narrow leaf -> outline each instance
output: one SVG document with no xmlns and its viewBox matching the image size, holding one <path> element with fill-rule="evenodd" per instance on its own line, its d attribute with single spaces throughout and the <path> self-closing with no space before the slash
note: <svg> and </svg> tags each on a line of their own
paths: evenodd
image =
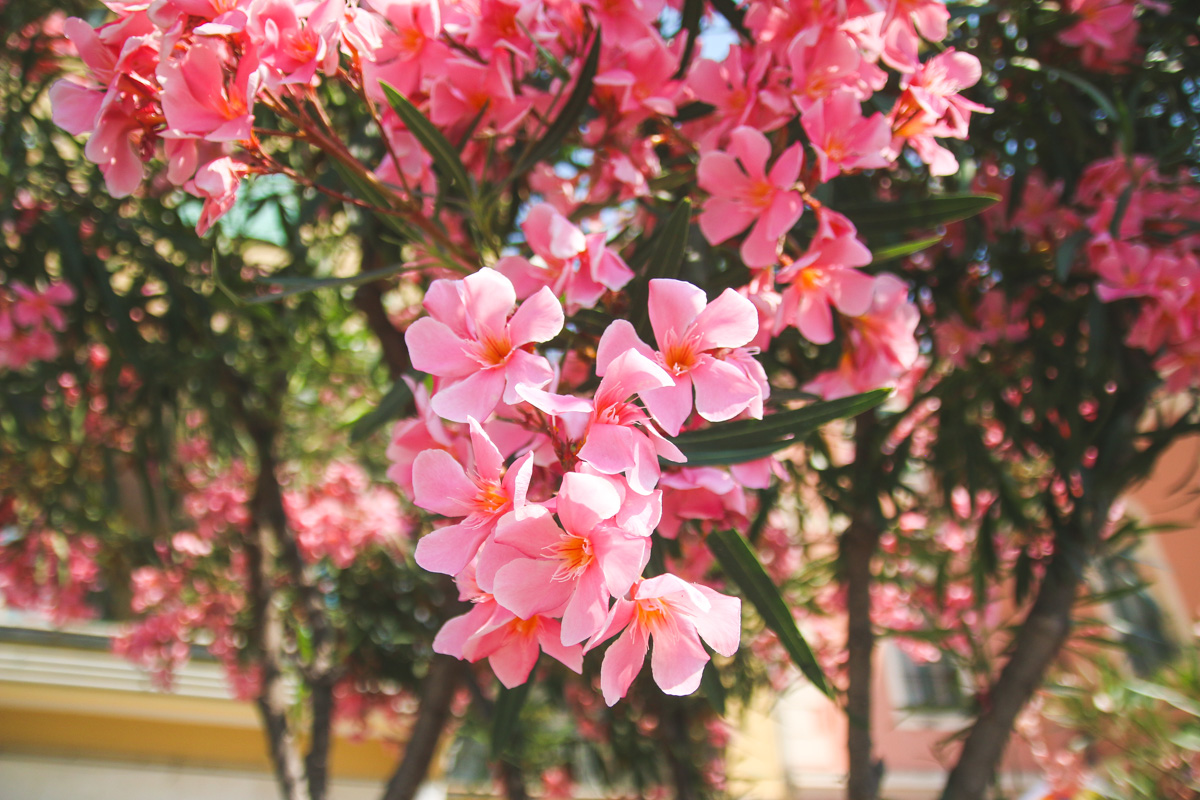
<svg viewBox="0 0 1200 800">
<path fill-rule="evenodd" d="M 878 264 L 912 255 L 934 246 L 942 241 L 943 236 L 936 236 L 878 248 L 872 251 L 872 264 Z"/>
<path fill-rule="evenodd" d="M 406 98 L 385 82 L 381 82 L 382 88 L 389 103 L 407 127 L 433 159 L 435 167 L 444 178 L 452 182 L 470 203 L 473 199 L 473 187 L 466 170 L 455 148 L 435 126 Z"/>
<path fill-rule="evenodd" d="M 679 434 L 673 441 L 684 453 L 717 450 L 738 445 L 743 447 L 777 441 L 783 436 L 803 436 L 832 421 L 853 416 L 880 405 L 892 393 L 887 388 L 833 400 L 815 402 L 801 408 L 772 414 L 760 420 L 742 420 L 714 424 L 706 429 Z"/>
<path fill-rule="evenodd" d="M 1175 689 L 1141 680 L 1133 680 L 1127 685 L 1130 690 L 1140 695 L 1165 702 L 1172 706 L 1193 716 L 1200 718 L 1200 702 L 1183 694 Z"/>
<path fill-rule="evenodd" d="M 248 296 L 241 298 L 243 302 L 251 304 L 274 302 L 284 298 L 311 291 L 328 288 L 354 286 L 393 275 L 413 269 L 402 261 L 390 266 L 360 273 L 352 276 L 337 278 L 316 278 L 285 276 L 264 276 L 252 279 L 253 283 L 282 287 L 283 291 L 262 295 Z"/>
<path fill-rule="evenodd" d="M 712 0 L 712 7 L 729 23 L 732 28 L 748 41 L 753 39 L 744 22 L 745 11 L 737 5 L 736 0 Z"/>
<path fill-rule="evenodd" d="M 725 573 L 738 587 L 749 602 L 753 605 L 764 622 L 777 636 L 792 660 L 805 676 L 823 693 L 832 698 L 833 691 L 809 646 L 802 635 L 783 597 L 744 538 L 734 530 L 712 532 L 707 538 L 707 543 Z"/>
<path fill-rule="evenodd" d="M 928 229 L 968 218 L 977 215 L 999 201 L 999 196 L 987 194 L 946 194 L 918 200 L 901 202 L 874 202 L 845 206 L 837 210 L 850 218 L 862 235 L 872 238 L 887 234 L 896 234 Z"/>
<path fill-rule="evenodd" d="M 644 264 L 631 265 L 640 272 L 640 280 L 627 288 L 633 313 L 633 322 L 641 338 L 648 340 L 652 338 L 648 309 L 648 297 L 649 281 L 656 278 L 678 278 L 685 258 L 691 217 L 691 202 L 685 199 L 679 203 L 656 229 L 651 243 L 638 254 L 638 262 L 642 261 L 641 254 L 645 253 Z"/>
<path fill-rule="evenodd" d="M 501 688 L 493 709 L 491 753 L 494 759 L 511 750 L 516 740 L 519 715 L 528 697 L 532 684 L 531 679 L 512 689 Z"/>
<path fill-rule="evenodd" d="M 681 32 L 685 32 L 688 38 L 680 58 L 679 68 L 673 77 L 677 79 L 682 78 L 686 73 L 693 56 L 700 32 L 700 24 L 703 13 L 704 0 L 685 0 L 682 11 Z"/>
<path fill-rule="evenodd" d="M 588 106 L 593 87 L 593 81 L 598 69 L 601 47 L 601 31 L 597 27 L 591 48 L 582 66 L 575 86 L 556 119 L 551 123 L 538 141 L 530 146 L 518 160 L 511 173 L 510 180 L 527 172 L 540 162 L 556 155 L 562 143 L 570 133 L 578 128 L 580 118 Z"/>
</svg>

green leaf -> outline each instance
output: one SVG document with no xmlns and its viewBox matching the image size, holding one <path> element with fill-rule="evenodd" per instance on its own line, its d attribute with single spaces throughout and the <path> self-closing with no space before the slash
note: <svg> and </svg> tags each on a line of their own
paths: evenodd
<svg viewBox="0 0 1200 800">
<path fill-rule="evenodd" d="M 1065 283 L 1070 273 L 1080 246 L 1087 241 L 1090 236 L 1090 232 L 1086 230 L 1080 230 L 1066 237 L 1059 242 L 1059 246 L 1055 256 L 1055 276 L 1059 283 Z"/>
<path fill-rule="evenodd" d="M 395 208 L 397 198 L 383 185 L 359 174 L 341 162 L 333 160 L 332 165 L 343 181 L 359 199 L 376 208 L 375 215 L 387 226 L 405 240 L 412 240 L 418 238 L 412 229 L 397 216 L 384 212 Z"/>
<path fill-rule="evenodd" d="M 359 285 L 414 269 L 405 263 L 398 263 L 393 265 L 341 278 L 315 278 L 284 276 L 263 276 L 252 279 L 253 283 L 282 287 L 283 291 L 262 295 L 242 296 L 241 301 L 250 304 L 275 302 L 287 297 L 320 289 Z"/>
<path fill-rule="evenodd" d="M 546 64 L 550 72 L 556 77 L 565 81 L 570 80 L 570 73 L 557 57 L 549 52 L 518 17 L 512 17 L 516 24 L 534 46 L 540 57 Z"/>
<path fill-rule="evenodd" d="M 351 443 L 359 443 L 367 438 L 384 424 L 398 417 L 413 401 L 411 389 L 404 380 L 397 380 L 380 401 L 376 407 L 362 416 L 351 425 L 350 438 Z"/>
<path fill-rule="evenodd" d="M 671 440 L 688 457 L 688 466 L 740 463 L 764 457 L 795 442 L 828 422 L 854 416 L 881 404 L 891 393 L 887 388 L 834 400 L 815 402 L 802 408 L 777 413 L 760 420 L 743 420 L 715 424 L 705 429 L 683 433 Z"/>
<path fill-rule="evenodd" d="M 724 572 L 738 587 L 746 598 L 755 608 L 767 627 L 775 633 L 797 667 L 817 688 L 829 697 L 833 697 L 833 691 L 810 648 L 800 632 L 780 592 L 765 571 L 756 555 L 743 537 L 734 530 L 715 531 L 707 537 L 707 545 L 719 562 Z"/>
<path fill-rule="evenodd" d="M 469 203 L 473 203 L 473 186 L 456 149 L 434 125 L 406 98 L 385 82 L 380 83 L 389 103 L 407 127 L 433 159 L 435 168 L 443 177 L 453 183 L 467 199 Z"/>
<path fill-rule="evenodd" d="M 1195 752 L 1200 752 L 1200 730 L 1193 728 L 1171 732 L 1167 735 L 1170 742 L 1183 749 Z"/>
<path fill-rule="evenodd" d="M 908 256 L 920 252 L 941 242 L 943 238 L 942 235 L 926 238 L 878 248 L 872 251 L 872 264 L 878 264 Z"/>
<path fill-rule="evenodd" d="M 494 704 L 491 737 L 491 754 L 494 759 L 511 750 L 516 740 L 520 712 L 527 700 L 533 681 L 529 680 L 511 689 L 501 688 Z"/>
<path fill-rule="evenodd" d="M 754 39 L 745 25 L 745 11 L 737 5 L 736 0 L 711 0 L 713 8 L 729 23 L 731 27 L 745 39 L 749 41 Z"/>
<path fill-rule="evenodd" d="M 1176 690 L 1166 686 L 1135 679 L 1129 682 L 1128 688 L 1138 694 L 1165 702 L 1174 707 L 1200 719 L 1200 702 L 1187 696 Z"/>
<path fill-rule="evenodd" d="M 726 713 L 727 691 L 713 662 L 710 660 L 703 669 L 700 687 L 701 691 L 715 711 L 723 717 Z"/>
<path fill-rule="evenodd" d="M 634 326 L 641 337 L 646 340 L 651 340 L 653 335 L 649 320 L 648 305 L 649 280 L 660 278 L 677 278 L 684 262 L 691 218 L 691 202 L 685 199 L 679 203 L 656 229 L 652 240 L 631 266 L 639 270 L 639 281 L 627 287 L 631 306 L 634 310 L 631 315 Z"/>
<path fill-rule="evenodd" d="M 591 48 L 582 66 L 575 86 L 556 119 L 547 128 L 538 141 L 530 146 L 518 160 L 510 175 L 510 180 L 526 173 L 538 163 L 556 155 L 567 135 L 578 128 L 580 118 L 588 106 L 593 87 L 593 81 L 598 69 L 601 47 L 601 31 L 597 27 Z"/>
<path fill-rule="evenodd" d="M 899 202 L 875 202 L 850 205 L 836 209 L 851 219 L 862 236 L 873 238 L 887 234 L 899 234 L 917 230 L 923 230 L 958 221 L 977 215 L 1000 200 L 997 195 L 961 193 L 940 195 L 919 200 Z"/>
</svg>

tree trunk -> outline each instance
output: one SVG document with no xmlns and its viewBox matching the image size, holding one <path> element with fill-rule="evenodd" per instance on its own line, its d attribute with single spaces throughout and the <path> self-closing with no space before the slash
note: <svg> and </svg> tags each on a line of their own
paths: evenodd
<svg viewBox="0 0 1200 800">
<path fill-rule="evenodd" d="M 841 536 L 841 557 L 847 594 L 847 693 L 845 710 L 848 720 L 847 744 L 849 761 L 847 800 L 875 800 L 879 787 L 879 772 L 873 753 L 871 726 L 874 633 L 871 618 L 871 564 L 879 539 L 879 530 L 869 522 L 856 519 Z"/>
<path fill-rule="evenodd" d="M 1012 657 L 1005 666 L 987 698 L 987 706 L 972 727 L 957 761 L 947 780 L 941 800 L 982 800 L 1002 757 L 1017 716 L 1040 685 L 1046 672 L 1069 635 L 1074 601 L 1080 578 L 1078 571 L 1057 560 L 1051 564 L 1039 589 L 1037 597 L 1014 642 Z"/>
<path fill-rule="evenodd" d="M 399 766 L 388 782 L 381 800 L 412 800 L 429 771 L 443 732 L 449 720 L 451 705 L 461 681 L 464 665 L 450 656 L 437 655 L 432 660 L 420 694 L 420 705 L 417 718 Z"/>
</svg>

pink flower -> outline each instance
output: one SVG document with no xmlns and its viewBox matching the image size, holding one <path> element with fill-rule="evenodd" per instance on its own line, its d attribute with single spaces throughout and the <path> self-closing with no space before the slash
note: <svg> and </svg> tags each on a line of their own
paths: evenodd
<svg viewBox="0 0 1200 800">
<path fill-rule="evenodd" d="M 229 211 L 235 203 L 241 179 L 250 169 L 247 165 L 226 156 L 203 165 L 197 170 L 194 178 L 183 187 L 192 194 L 205 199 L 197 225 L 197 233 L 203 236 L 219 218 Z"/>
<path fill-rule="evenodd" d="M 962 97 L 957 93 L 978 83 L 982 73 L 979 60 L 973 55 L 950 48 L 925 62 L 916 72 L 901 79 L 901 86 L 904 90 L 889 115 L 894 137 L 892 149 L 897 152 L 906 141 L 930 168 L 932 175 L 949 175 L 957 172 L 958 164 L 952 153 L 937 143 L 934 137 L 966 139 L 971 112 L 990 113 L 990 109 Z"/>
<path fill-rule="evenodd" d="M 818 229 L 804 255 L 778 273 L 779 281 L 791 283 L 784 291 L 778 311 L 777 330 L 789 324 L 795 327 L 810 341 L 817 344 L 832 343 L 834 336 L 832 307 L 849 316 L 859 316 L 866 312 L 872 300 L 875 279 L 853 268 L 871 263 L 871 253 L 858 238 L 854 225 L 843 215 L 823 207 L 817 209 Z"/>
<path fill-rule="evenodd" d="M 730 135 L 729 152 L 715 151 L 706 154 L 701 158 L 698 169 L 698 185 L 711 195 L 698 219 L 701 231 L 710 244 L 719 244 L 753 224 L 753 228 L 741 246 L 742 259 L 749 267 L 765 267 L 776 263 L 780 240 L 800 218 L 803 208 L 801 196 L 795 189 L 803 162 L 803 149 L 797 144 L 787 149 L 778 159 L 768 174 L 765 169 L 772 149 L 765 136 L 757 130 L 743 126 L 733 130 Z"/>
<path fill-rule="evenodd" d="M 250 140 L 253 120 L 253 105 L 262 77 L 257 57 L 251 52 L 237 59 L 226 43 L 214 37 L 198 37 L 182 56 L 164 59 L 158 67 L 158 78 L 162 86 L 162 105 L 168 128 L 165 136 L 177 138 L 201 138 L 214 142 Z"/>
<path fill-rule="evenodd" d="M 663 369 L 643 354 L 631 349 L 611 360 L 592 400 L 554 394 L 527 386 L 518 387 L 519 396 L 549 415 L 563 418 L 563 433 L 574 441 L 583 440 L 575 456 L 605 475 L 624 474 L 633 492 L 648 496 L 654 489 L 660 474 L 659 457 L 678 462 L 686 461 L 685 456 L 653 427 L 649 418 L 630 398 L 647 390 L 671 386 L 674 382 Z"/>
<path fill-rule="evenodd" d="M 891 162 L 885 153 L 891 142 L 891 129 L 883 115 L 877 112 L 869 118 L 863 118 L 859 99 L 850 92 L 841 90 L 813 103 L 801 117 L 801 122 L 812 143 L 817 156 L 819 181 L 826 182 L 843 172 L 859 169 L 887 168 Z"/>
<path fill-rule="evenodd" d="M 471 601 L 474 605 L 470 611 L 446 622 L 435 638 L 433 651 L 473 662 L 486 658 L 502 684 L 509 688 L 522 684 L 527 680 L 537 660 L 539 650 L 546 652 L 578 674 L 582 669 L 582 649 L 581 645 L 565 646 L 561 643 L 560 622 L 547 616 L 537 615 L 523 620 L 500 606 L 492 596 L 480 590 L 469 568 L 459 579 L 460 599 Z"/>
<path fill-rule="evenodd" d="M 532 472 L 532 454 L 527 454 L 506 471 L 500 452 L 476 420 L 469 418 L 474 464 L 473 474 L 469 476 L 458 461 L 446 450 L 430 449 L 418 455 L 413 465 L 414 504 L 449 518 L 464 518 L 459 523 L 440 528 L 421 538 L 415 552 L 416 561 L 423 569 L 455 576 L 473 559 L 502 516 L 516 508 L 523 507 Z"/>
<path fill-rule="evenodd" d="M 704 665 L 710 660 L 701 639 L 722 655 L 731 656 L 738 648 L 741 625 L 740 600 L 719 593 L 705 586 L 689 583 L 671 574 L 665 574 L 636 583 L 629 600 L 619 599 L 611 610 L 604 630 L 587 644 L 588 650 L 623 629 L 623 633 L 606 651 L 601 669 L 601 685 L 606 703 L 611 706 L 624 695 L 643 666 L 650 638 L 654 639 L 652 670 L 655 681 L 666 694 L 686 695 L 698 689 Z"/>
<path fill-rule="evenodd" d="M 654 417 L 669 435 L 677 435 L 693 409 L 693 386 L 695 390 L 695 407 L 700 416 L 710 421 L 728 420 L 749 409 L 761 418 L 763 397 L 760 385 L 737 365 L 726 360 L 726 354 L 749 343 L 759 331 L 758 314 L 752 302 L 728 288 L 713 303 L 707 303 L 704 290 L 683 281 L 656 279 L 649 284 L 649 313 L 659 350 L 656 354 L 640 340 L 631 324 L 622 320 L 612 323 L 602 337 L 597 350 L 597 374 L 603 376 L 615 357 L 631 349 L 656 360 L 672 378 L 673 386 L 641 391 L 640 395 Z"/>
<path fill-rule="evenodd" d="M 592 308 L 606 291 L 622 289 L 635 275 L 620 257 L 606 246 L 605 234 L 600 232 L 588 235 L 546 202 L 531 207 L 521 226 L 527 242 L 538 258 L 536 263 L 519 256 L 510 256 L 500 260 L 496 268 L 513 282 L 518 297 L 526 297 L 544 287 L 549 287 L 555 295 L 564 297 L 566 308 L 572 312 L 582 307 Z"/>
<path fill-rule="evenodd" d="M 464 423 L 469 417 L 484 420 L 501 401 L 510 405 L 521 401 L 515 389 L 520 385 L 542 388 L 554 377 L 549 361 L 524 349 L 527 344 L 547 341 L 559 333 L 564 323 L 563 309 L 552 292 L 544 287 L 528 299 L 509 317 L 517 300 L 512 283 L 500 273 L 486 267 L 462 280 L 434 280 L 423 302 L 431 316 L 415 321 L 404 334 L 414 367 L 445 379 L 432 399 L 432 409 L 443 418 Z"/>
<path fill-rule="evenodd" d="M 290 83 L 309 84 L 319 68 L 324 75 L 333 75 L 337 70 L 341 29 L 345 11 L 344 0 L 326 0 L 306 13 L 302 19 L 295 4 L 289 0 L 259 0 L 251 6 L 249 20 L 245 30 L 247 35 L 257 46 L 259 56 L 266 70 L 265 83 L 271 87 Z"/>
<path fill-rule="evenodd" d="M 640 574 L 649 556 L 649 536 L 630 535 L 618 526 L 615 518 L 621 510 L 622 496 L 606 477 L 579 473 L 565 474 L 554 508 L 563 527 L 556 525 L 547 509 L 535 505 L 506 515 L 498 524 L 496 542 L 516 549 L 522 557 L 511 560 L 497 571 L 491 588 L 498 603 L 523 619 L 562 608 L 562 642 L 567 645 L 579 643 L 598 633 L 607 618 L 609 597 L 625 594 Z"/>
</svg>

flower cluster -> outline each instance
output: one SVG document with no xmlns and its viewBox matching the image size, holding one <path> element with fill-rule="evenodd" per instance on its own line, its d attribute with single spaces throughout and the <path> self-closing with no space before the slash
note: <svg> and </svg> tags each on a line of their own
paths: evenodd
<svg viewBox="0 0 1200 800">
<path fill-rule="evenodd" d="M 68 283 L 56 282 L 43 289 L 32 288 L 16 281 L 0 286 L 0 371 L 22 369 L 35 361 L 50 361 L 57 357 L 59 349 L 55 333 L 66 329 L 66 317 L 61 307 L 71 304 L 75 297 L 74 291 Z"/>
</svg>

